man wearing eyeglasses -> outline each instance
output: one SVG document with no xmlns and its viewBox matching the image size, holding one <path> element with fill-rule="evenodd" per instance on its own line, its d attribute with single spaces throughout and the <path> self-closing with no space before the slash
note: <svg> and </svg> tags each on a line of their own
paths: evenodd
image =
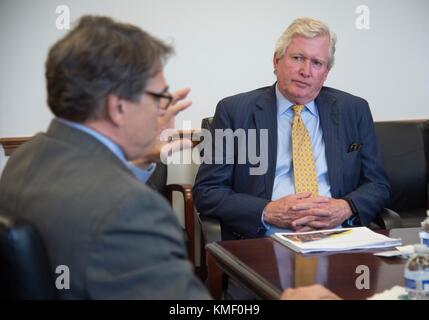
<svg viewBox="0 0 429 320">
<path fill-rule="evenodd" d="M 46 133 L 37 134 L 32 140 L 17 150 L 9 160 L 0 181 L 0 211 L 16 218 L 23 218 L 33 223 L 44 239 L 53 268 L 63 264 L 70 269 L 70 289 L 58 290 L 59 298 L 74 299 L 205 299 L 210 297 L 203 285 L 195 276 L 186 255 L 181 228 L 167 202 L 145 184 L 163 148 L 174 149 L 181 145 L 158 140 L 163 129 L 172 127 L 175 115 L 189 106 L 191 102 L 185 99 L 190 90 L 185 88 L 170 94 L 163 73 L 163 63 L 172 51 L 170 47 L 135 26 L 114 22 L 111 18 L 86 16 L 81 19 L 76 27 L 50 49 L 46 64 L 48 105 L 55 116 Z"/>
</svg>

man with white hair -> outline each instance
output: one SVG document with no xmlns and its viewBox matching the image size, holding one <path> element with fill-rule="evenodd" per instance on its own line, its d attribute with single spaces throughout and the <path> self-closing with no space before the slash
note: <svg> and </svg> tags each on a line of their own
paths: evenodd
<svg viewBox="0 0 429 320">
<path fill-rule="evenodd" d="M 323 86 L 334 63 L 336 36 L 325 23 L 311 18 L 301 18 L 295 20 L 284 32 L 277 42 L 273 59 L 274 72 L 278 81 L 273 85 L 225 98 L 218 103 L 213 122 L 213 129 L 256 130 L 256 147 L 269 143 L 267 156 L 268 169 L 264 175 L 252 175 L 248 170 L 253 166 L 248 159 L 246 164 L 237 163 L 237 151 L 240 147 L 236 140 L 233 145 L 234 161 L 204 163 L 200 166 L 193 192 L 197 210 L 203 215 L 214 217 L 221 221 L 223 240 L 265 236 L 278 231 L 303 231 L 334 228 L 340 226 L 352 226 L 369 225 L 388 202 L 390 195 L 390 187 L 384 171 L 375 136 L 372 116 L 367 102 L 363 99 L 339 90 Z M 261 140 L 261 130 L 268 130 L 268 142 Z"/>
</svg>

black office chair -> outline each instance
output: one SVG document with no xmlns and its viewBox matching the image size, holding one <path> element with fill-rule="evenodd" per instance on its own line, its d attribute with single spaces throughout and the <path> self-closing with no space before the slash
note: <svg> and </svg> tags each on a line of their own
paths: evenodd
<svg viewBox="0 0 429 320">
<path fill-rule="evenodd" d="M 384 164 L 392 189 L 391 204 L 388 206 L 400 215 L 402 223 L 402 227 L 419 227 L 422 220 L 425 220 L 426 212 L 429 208 L 429 191 L 428 187 L 429 181 L 429 120 L 413 120 L 409 121 L 395 121 L 375 122 L 375 129 Z"/>
<path fill-rule="evenodd" d="M 53 272 L 43 240 L 36 230 L 30 223 L 20 220 L 15 220 L 0 214 L 0 299 L 26 299 L 30 300 L 49 299 L 57 299 Z"/>
</svg>

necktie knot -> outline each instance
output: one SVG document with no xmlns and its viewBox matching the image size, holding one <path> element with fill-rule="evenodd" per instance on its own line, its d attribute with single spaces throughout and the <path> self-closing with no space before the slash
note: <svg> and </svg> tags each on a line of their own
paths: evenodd
<svg viewBox="0 0 429 320">
<path fill-rule="evenodd" d="M 293 105 L 292 108 L 294 112 L 295 117 L 296 116 L 300 116 L 303 109 L 304 109 L 304 105 Z"/>
</svg>

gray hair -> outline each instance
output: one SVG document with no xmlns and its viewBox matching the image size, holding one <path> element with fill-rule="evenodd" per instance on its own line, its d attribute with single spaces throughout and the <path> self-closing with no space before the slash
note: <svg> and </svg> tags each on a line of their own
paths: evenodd
<svg viewBox="0 0 429 320">
<path fill-rule="evenodd" d="M 162 68 L 163 64 L 173 51 L 173 48 L 135 26 L 128 24 L 117 22 L 108 17 L 98 16 L 84 16 L 79 20 L 79 24 L 51 47 L 46 63 L 46 75 L 49 107 L 56 116 L 78 122 L 83 122 L 89 119 L 103 118 L 106 111 L 104 105 L 105 100 L 109 94 L 114 94 L 121 98 L 135 101 L 139 100 L 149 80 Z"/>
<path fill-rule="evenodd" d="M 275 48 L 275 54 L 278 59 L 283 56 L 293 37 L 297 36 L 301 36 L 307 38 L 313 38 L 326 35 L 329 36 L 330 40 L 329 56 L 328 65 L 328 70 L 330 70 L 334 64 L 335 57 L 335 53 L 336 37 L 335 33 L 331 32 L 327 24 L 321 21 L 310 18 L 299 18 L 294 20 L 282 34 L 277 41 Z"/>
</svg>

